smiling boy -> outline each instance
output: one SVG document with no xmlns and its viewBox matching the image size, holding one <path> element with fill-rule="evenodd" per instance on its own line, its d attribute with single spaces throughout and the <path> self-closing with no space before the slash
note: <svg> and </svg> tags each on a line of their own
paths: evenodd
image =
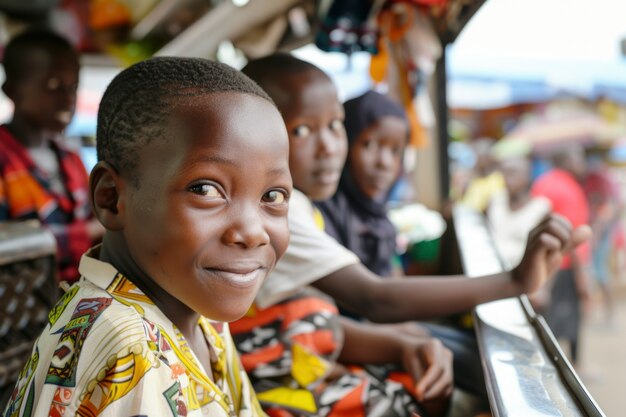
<svg viewBox="0 0 626 417">
<path fill-rule="evenodd" d="M 108 87 L 101 102 L 98 120 L 98 162 L 89 179 L 94 213 L 106 229 L 102 244 L 83 256 L 80 267 L 82 279 L 70 289 L 50 315 L 50 323 L 41 335 L 14 391 L 5 415 L 94 415 L 264 416 L 238 360 L 226 323 L 213 325 L 210 321 L 232 321 L 245 314 L 262 283 L 285 250 L 288 242 L 287 204 L 291 190 L 287 136 L 280 115 L 271 100 L 254 82 L 227 66 L 200 59 L 182 58 L 156 58 L 138 64 L 120 73 Z"/>
</svg>

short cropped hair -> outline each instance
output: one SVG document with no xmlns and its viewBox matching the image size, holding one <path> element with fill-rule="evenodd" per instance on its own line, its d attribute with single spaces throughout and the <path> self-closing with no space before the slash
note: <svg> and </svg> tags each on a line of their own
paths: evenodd
<svg viewBox="0 0 626 417">
<path fill-rule="evenodd" d="M 290 76 L 311 72 L 317 73 L 322 76 L 330 79 L 321 69 L 310 63 L 302 60 L 290 54 L 284 53 L 276 53 L 250 61 L 241 71 L 262 87 L 276 103 L 279 107 L 288 102 L 291 96 L 291 92 L 285 89 L 281 82 Z"/>
<path fill-rule="evenodd" d="M 36 50 L 44 50 L 56 55 L 60 52 L 65 52 L 76 57 L 76 63 L 78 63 L 78 56 L 76 51 L 68 40 L 56 33 L 44 28 L 36 28 L 27 30 L 12 38 L 6 46 L 4 52 L 2 62 L 7 80 L 18 80 L 27 73 L 28 65 L 29 52 Z"/>
<path fill-rule="evenodd" d="M 137 160 L 142 148 L 154 140 L 162 138 L 172 106 L 178 100 L 187 100 L 203 95 L 224 92 L 237 92 L 255 95 L 268 101 L 273 104 L 271 98 L 255 83 L 240 72 L 226 65 L 200 58 L 160 57 L 145 60 L 126 69 L 116 76 L 106 89 L 100 104 L 97 127 L 97 150 L 98 160 L 108 162 L 121 174 L 126 174 L 137 187 L 139 183 L 136 170 Z"/>
</svg>

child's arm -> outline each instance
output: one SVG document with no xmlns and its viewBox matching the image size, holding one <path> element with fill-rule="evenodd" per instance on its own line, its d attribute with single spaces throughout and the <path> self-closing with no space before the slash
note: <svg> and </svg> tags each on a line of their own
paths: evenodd
<svg viewBox="0 0 626 417">
<path fill-rule="evenodd" d="M 452 354 L 439 340 L 429 337 L 418 337 L 402 334 L 387 327 L 358 322 L 342 317 L 341 322 L 345 335 L 344 345 L 338 360 L 345 364 L 397 364 L 412 377 L 415 383 L 414 393 L 421 402 L 425 401 L 449 398 L 452 392 L 453 386 Z"/>
<path fill-rule="evenodd" d="M 561 216 L 551 215 L 530 233 L 525 254 L 520 264 L 511 271 L 470 279 L 461 275 L 456 276 L 420 277 L 416 279 L 381 279 L 360 264 L 352 265 L 336 271 L 313 283 L 315 287 L 330 295 L 340 304 L 356 313 L 378 322 L 394 322 L 439 317 L 468 310 L 481 303 L 534 292 L 559 268 L 563 253 L 577 246 L 589 238 L 590 232 L 588 226 L 582 226 L 572 231 L 571 225 Z"/>
</svg>

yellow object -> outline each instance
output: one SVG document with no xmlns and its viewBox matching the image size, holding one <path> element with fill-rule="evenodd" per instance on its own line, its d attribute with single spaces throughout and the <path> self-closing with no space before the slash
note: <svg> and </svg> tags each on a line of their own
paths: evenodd
<svg viewBox="0 0 626 417">
<path fill-rule="evenodd" d="M 320 357 L 309 352 L 305 348 L 295 343 L 291 348 L 293 357 L 291 374 L 301 387 L 306 387 L 324 377 L 328 372 L 329 368 L 329 364 Z"/>
<path fill-rule="evenodd" d="M 263 402 L 279 404 L 283 407 L 291 407 L 313 413 L 317 412 L 314 396 L 310 391 L 303 389 L 292 389 L 284 387 L 279 387 L 257 394 L 258 399 Z"/>
<path fill-rule="evenodd" d="M 313 212 L 313 216 L 316 227 L 320 230 L 324 230 L 325 228 L 325 224 L 323 216 L 320 210 L 316 208 L 314 208 Z"/>
<path fill-rule="evenodd" d="M 497 193 L 505 189 L 505 184 L 503 176 L 500 172 L 493 172 L 487 176 L 475 178 L 471 180 L 466 191 L 461 199 L 460 203 L 473 209 L 480 212 L 484 212 L 487 208 L 493 196 Z"/>
</svg>

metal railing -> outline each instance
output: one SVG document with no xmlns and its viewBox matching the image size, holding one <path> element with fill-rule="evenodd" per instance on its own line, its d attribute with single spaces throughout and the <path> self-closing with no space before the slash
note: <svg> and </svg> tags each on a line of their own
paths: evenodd
<svg viewBox="0 0 626 417">
<path fill-rule="evenodd" d="M 474 311 L 474 326 L 480 351 L 492 413 L 497 417 L 589 416 L 600 417 L 605 416 L 578 377 L 560 348 L 544 319 L 534 311 L 527 298 L 523 296 L 479 305 Z M 454 225 L 464 271 L 469 277 L 501 272 L 504 264 L 496 250 L 483 215 L 459 206 L 454 208 Z"/>
</svg>

